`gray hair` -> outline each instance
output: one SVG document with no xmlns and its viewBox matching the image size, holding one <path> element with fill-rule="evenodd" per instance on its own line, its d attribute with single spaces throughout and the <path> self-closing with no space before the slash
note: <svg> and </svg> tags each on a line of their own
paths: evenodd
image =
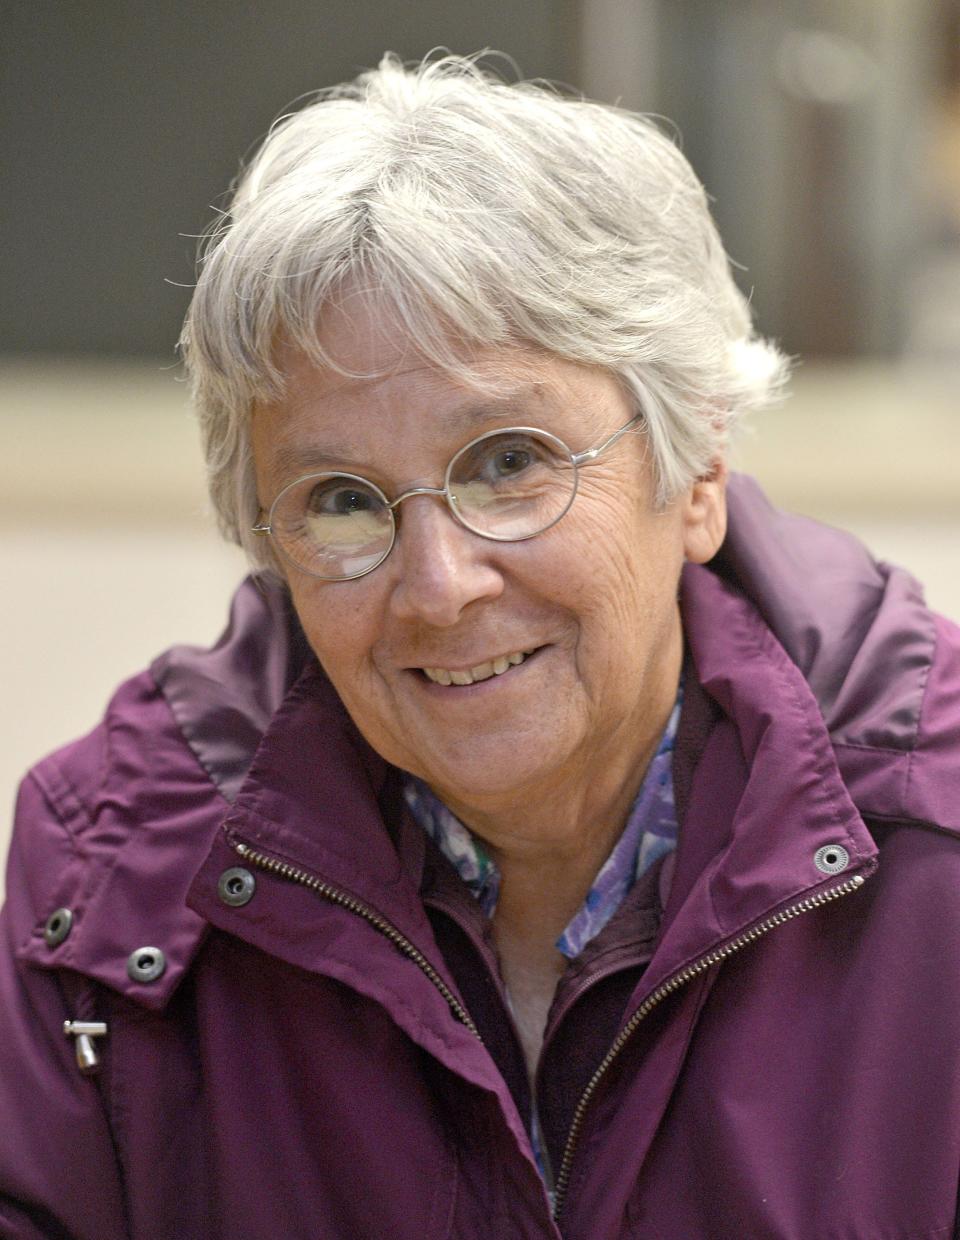
<svg viewBox="0 0 960 1240">
<path fill-rule="evenodd" d="M 467 58 L 448 56 L 408 68 L 388 53 L 377 69 L 311 97 L 305 107 L 278 120 L 238 182 L 230 208 L 208 237 L 181 343 L 202 431 L 211 497 L 223 533 L 245 548 L 254 569 L 271 568 L 269 552 L 249 530 L 259 516 L 248 432 L 253 403 L 283 394 L 277 343 L 291 343 L 321 365 L 346 373 L 319 340 L 323 308 L 357 286 L 404 327 L 412 346 L 429 362 L 470 382 L 470 352 L 478 347 L 532 344 L 568 360 L 601 366 L 618 375 L 645 415 L 660 504 L 666 504 L 721 456 L 736 417 L 769 401 L 785 378 L 787 363 L 775 346 L 755 336 L 748 304 L 735 284 L 700 182 L 677 147 L 649 118 L 560 94 L 541 83 L 506 84 Z"/>
</svg>

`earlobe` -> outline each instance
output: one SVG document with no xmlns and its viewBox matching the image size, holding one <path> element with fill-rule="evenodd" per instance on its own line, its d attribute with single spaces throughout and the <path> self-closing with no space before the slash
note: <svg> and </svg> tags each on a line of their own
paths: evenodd
<svg viewBox="0 0 960 1240">
<path fill-rule="evenodd" d="M 719 459 L 713 463 L 710 473 L 702 476 L 692 483 L 684 503 L 683 534 L 685 559 L 694 563 L 706 563 L 717 553 L 724 539 L 726 531 L 726 487 L 728 472 L 725 462 Z"/>
</svg>

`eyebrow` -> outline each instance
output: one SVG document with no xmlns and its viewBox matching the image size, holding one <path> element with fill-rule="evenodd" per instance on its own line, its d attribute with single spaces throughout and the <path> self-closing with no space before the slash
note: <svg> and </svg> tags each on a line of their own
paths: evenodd
<svg viewBox="0 0 960 1240">
<path fill-rule="evenodd" d="M 274 445 L 274 466 L 281 478 L 292 479 L 328 469 L 338 472 L 354 472 L 364 475 L 372 470 L 369 460 L 358 460 L 351 445 L 327 442 L 315 444 L 301 443 L 291 440 L 285 443 L 282 439 Z M 449 411 L 446 422 L 452 431 L 459 427 L 464 431 L 464 444 L 480 432 L 479 427 L 502 420 L 504 426 L 525 424 L 523 410 L 531 405 L 535 396 L 541 405 L 546 385 L 539 382 L 511 392 L 508 396 L 468 400 Z"/>
</svg>

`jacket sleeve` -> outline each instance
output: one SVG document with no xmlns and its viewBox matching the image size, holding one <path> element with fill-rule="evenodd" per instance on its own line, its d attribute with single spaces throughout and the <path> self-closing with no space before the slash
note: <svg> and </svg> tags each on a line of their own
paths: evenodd
<svg viewBox="0 0 960 1240">
<path fill-rule="evenodd" d="M 58 973 L 17 959 L 18 948 L 41 930 L 48 911 L 41 902 L 48 870 L 56 870 L 67 841 L 66 832 L 36 784 L 28 777 L 21 789 L 7 867 L 7 902 L 0 915 L 0 1240 L 126 1240 L 121 1175 L 96 1078 L 82 1076 L 77 1066 L 73 1041 L 63 1033 L 64 1020 L 76 1014 L 65 1001 L 64 978 Z"/>
</svg>

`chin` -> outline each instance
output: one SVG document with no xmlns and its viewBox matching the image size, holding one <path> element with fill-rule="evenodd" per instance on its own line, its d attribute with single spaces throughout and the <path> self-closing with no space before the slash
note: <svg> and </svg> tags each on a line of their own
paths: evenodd
<svg viewBox="0 0 960 1240">
<path fill-rule="evenodd" d="M 420 763 L 416 773 L 444 800 L 484 808 L 523 796 L 528 790 L 541 786 L 548 777 L 550 769 L 542 753 L 527 756 L 506 745 L 499 753 L 495 750 L 483 755 L 478 754 L 437 756 L 425 765 Z"/>
</svg>

